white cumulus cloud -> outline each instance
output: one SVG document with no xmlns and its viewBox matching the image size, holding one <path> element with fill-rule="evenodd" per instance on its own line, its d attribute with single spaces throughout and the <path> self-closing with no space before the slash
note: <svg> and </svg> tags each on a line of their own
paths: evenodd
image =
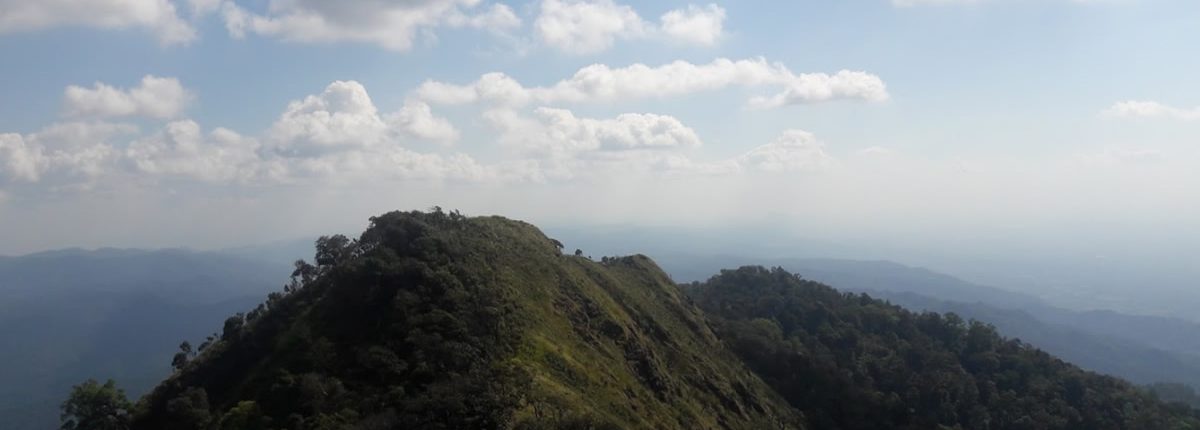
<svg viewBox="0 0 1200 430">
<path fill-rule="evenodd" d="M 125 151 L 125 157 L 139 172 L 154 175 L 182 176 L 212 182 L 247 180 L 259 175 L 262 169 L 261 160 L 257 151 L 259 146 L 257 140 L 244 137 L 228 129 L 218 128 L 205 135 L 196 122 L 189 120 L 169 122 L 160 132 L 132 142 Z"/>
<path fill-rule="evenodd" d="M 100 179 L 139 178 L 150 184 L 157 178 L 172 178 L 213 183 L 292 183 L 308 181 L 395 180 L 404 179 L 484 181 L 531 175 L 523 168 L 484 166 L 465 154 L 419 153 L 406 145 L 419 141 L 446 143 L 458 139 L 459 133 L 448 120 L 433 115 L 431 107 L 421 100 L 408 100 L 397 112 L 381 113 L 363 86 L 356 81 L 334 81 L 321 92 L 289 103 L 270 128 L 260 136 L 248 136 L 220 127 L 206 131 L 192 119 L 172 120 L 153 133 L 140 136 L 132 125 L 100 121 L 59 122 L 32 134 L 0 133 L 0 190 L 11 184 L 43 184 L 53 187 L 89 187 Z M 68 91 L 68 112 L 76 115 L 115 116 L 139 114 L 166 118 L 173 109 L 159 109 L 141 102 L 138 90 L 118 90 L 98 83 L 97 88 Z"/>
<path fill-rule="evenodd" d="M 992 0 L 890 0 L 894 6 L 901 7 L 934 6 L 968 5 L 988 2 Z M 1065 0 L 1074 3 L 1096 3 L 1104 1 L 1113 1 L 1111 0 Z"/>
<path fill-rule="evenodd" d="M 571 179 L 583 177 L 598 179 L 610 178 L 629 173 L 673 176 L 721 176 L 752 173 L 783 174 L 823 172 L 837 165 L 837 159 L 826 151 L 825 144 L 809 132 L 796 129 L 786 130 L 773 140 L 734 157 L 712 160 L 697 159 L 690 150 L 702 145 L 702 140 L 695 131 L 674 117 L 654 114 L 624 114 L 611 118 L 582 118 L 567 110 L 542 107 L 535 109 L 532 116 L 525 116 L 510 108 L 497 108 L 484 113 L 485 120 L 497 130 L 500 142 L 517 148 L 534 157 L 533 167 L 543 179 Z"/>
<path fill-rule="evenodd" d="M 610 0 L 581 1 L 567 0 L 544 0 L 541 5 L 541 11 L 534 25 L 537 36 L 545 44 L 564 51 L 579 54 L 599 52 L 611 47 L 617 38 L 630 39 L 643 37 L 650 30 L 648 25 L 631 6 L 619 5 Z"/>
<path fill-rule="evenodd" d="M 512 110 L 500 109 L 487 112 L 484 117 L 497 129 L 501 131 L 500 141 L 536 153 L 550 155 L 576 154 L 597 151 L 674 150 L 701 146 L 701 141 L 695 131 L 671 116 L 645 113 L 625 113 L 610 119 L 579 118 L 568 110 L 542 107 L 534 110 L 534 118 L 524 117 Z"/>
<path fill-rule="evenodd" d="M 1102 112 L 1102 116 L 1117 118 L 1163 118 L 1187 121 L 1195 121 L 1200 120 L 1200 107 L 1190 108 L 1179 108 L 1152 101 L 1131 101 L 1119 102 Z"/>
<path fill-rule="evenodd" d="M 21 135 L 13 133 L 0 134 L 0 159 L 2 163 L 4 176 L 13 181 L 35 182 L 39 179 L 42 172 L 45 168 L 45 160 L 41 147 L 27 144 Z"/>
<path fill-rule="evenodd" d="M 141 84 L 137 87 L 127 89 L 117 88 L 97 81 L 92 88 L 76 86 L 68 86 L 64 92 L 64 114 L 74 117 L 114 117 L 137 116 L 156 118 L 170 118 L 179 116 L 194 98 L 193 94 L 182 86 L 178 79 L 147 75 L 141 80 Z"/>
<path fill-rule="evenodd" d="M 290 103 L 285 111 L 273 125 L 269 133 L 269 140 L 273 149 L 281 153 L 301 156 L 349 150 L 355 150 L 393 143 L 407 137 L 431 140 L 449 141 L 457 138 L 458 132 L 446 119 L 433 116 L 429 105 L 419 101 L 410 101 L 400 111 L 390 114 L 381 114 L 372 101 L 365 87 L 354 81 L 337 81 L 332 83 L 321 93 Z"/>
<path fill-rule="evenodd" d="M 661 23 L 657 25 L 645 20 L 630 6 L 616 3 L 611 0 L 543 0 L 534 27 L 538 39 L 548 46 L 571 54 L 588 54 L 603 51 L 611 47 L 618 40 L 657 38 L 699 45 L 713 45 L 721 38 L 726 14 L 724 9 L 714 4 L 703 6 L 690 5 L 685 8 L 669 11 L 660 18 Z"/>
<path fill-rule="evenodd" d="M 661 28 L 664 33 L 675 39 L 699 45 L 715 45 L 723 34 L 723 25 L 727 14 L 724 9 L 714 4 L 703 6 L 690 5 L 685 9 L 669 11 L 661 17 Z"/>
<path fill-rule="evenodd" d="M 481 180 L 491 177 L 495 173 L 466 155 L 458 153 L 449 155 L 420 153 L 407 148 L 406 144 L 414 140 L 448 142 L 457 138 L 459 133 L 446 119 L 434 116 L 429 106 L 422 101 L 410 100 L 397 112 L 382 115 L 372 101 L 365 87 L 354 81 L 335 81 L 321 93 L 291 102 L 264 137 L 263 161 L 274 172 L 269 175 L 300 179 L 305 177 Z"/>
<path fill-rule="evenodd" d="M 143 28 L 153 32 L 162 44 L 167 45 L 188 43 L 196 38 L 196 30 L 178 15 L 174 3 L 167 0 L 0 0 L 0 34 L 10 32 L 33 31 L 51 28 L 72 26 L 111 29 Z"/>
<path fill-rule="evenodd" d="M 391 128 L 403 134 L 419 139 L 444 143 L 452 142 L 458 139 L 461 133 L 446 119 L 433 114 L 431 106 L 425 102 L 413 100 L 408 100 L 400 110 L 385 117 L 385 120 Z"/>
<path fill-rule="evenodd" d="M 100 122 L 68 122 L 53 124 L 28 135 L 9 133 L 0 135 L 0 177 L 12 182 L 22 182 L 31 183 L 48 181 L 56 185 L 86 185 L 96 178 L 110 171 L 117 155 L 113 147 L 114 138 L 135 133 L 137 129 L 131 125 Z"/>
<path fill-rule="evenodd" d="M 772 142 L 755 148 L 738 158 L 738 163 L 749 169 L 770 172 L 789 172 L 819 169 L 828 166 L 833 162 L 833 158 L 825 152 L 823 143 L 818 140 L 812 133 L 801 130 L 787 130 Z"/>
<path fill-rule="evenodd" d="M 188 0 L 187 2 L 189 6 L 192 17 L 202 17 L 218 11 L 222 6 L 225 0 Z"/>
<path fill-rule="evenodd" d="M 468 15 L 459 11 L 450 15 L 447 19 L 447 24 L 452 27 L 465 27 L 489 31 L 495 33 L 503 33 L 513 29 L 518 28 L 522 25 L 522 21 L 508 5 L 498 3 L 493 5 L 484 12 L 474 15 Z"/>
<path fill-rule="evenodd" d="M 821 142 L 805 131 L 790 130 L 772 142 L 735 157 L 710 162 L 693 160 L 689 154 L 703 143 L 697 132 L 674 116 L 654 113 L 628 113 L 593 119 L 550 104 L 670 96 L 734 86 L 766 86 L 788 91 L 798 85 L 822 85 L 825 81 L 791 73 L 784 66 L 760 60 L 718 60 L 705 66 L 679 62 L 657 67 L 638 65 L 617 69 L 593 65 L 551 86 L 529 88 L 502 74 L 487 74 L 467 87 L 428 81 L 396 111 L 383 112 L 376 106 L 366 88 L 356 81 L 333 81 L 320 92 L 289 102 L 265 133 L 247 136 L 225 128 L 206 129 L 192 119 L 177 119 L 185 103 L 168 103 L 162 99 L 185 100 L 190 97 L 175 80 L 147 76 L 139 88 L 121 89 L 98 83 L 92 88 L 69 87 L 64 111 L 72 116 L 95 117 L 143 116 L 172 119 L 158 130 L 139 136 L 135 126 L 101 121 L 60 122 L 33 134 L 0 134 L 0 176 L 5 184 L 47 184 L 51 186 L 89 186 L 98 180 L 143 179 L 150 185 L 158 178 L 217 183 L 320 183 L 372 180 L 537 181 L 585 176 L 597 179 L 632 172 L 674 175 L 723 175 L 754 171 L 791 172 L 815 170 L 833 162 Z M 466 154 L 443 150 L 422 153 L 413 144 L 417 142 L 450 143 L 460 138 L 460 132 L 445 118 L 435 115 L 429 103 L 485 103 L 483 118 L 499 143 L 517 149 L 485 164 Z M 822 101 L 848 94 L 862 98 L 861 94 L 833 88 L 826 92 L 795 93 L 801 100 Z M 524 107 L 539 102 L 537 109 Z M 155 98 L 153 93 L 173 96 Z"/>
<path fill-rule="evenodd" d="M 697 161 L 682 154 L 672 154 L 657 159 L 654 166 L 656 171 L 671 175 L 687 175 L 718 176 L 752 172 L 781 173 L 814 172 L 821 171 L 836 164 L 836 159 L 825 151 L 825 145 L 811 133 L 803 130 L 792 129 L 783 131 L 773 142 L 758 146 L 736 157 L 714 161 Z"/>
<path fill-rule="evenodd" d="M 855 99 L 878 102 L 887 100 L 888 96 L 885 84 L 876 76 L 865 72 L 843 70 L 832 75 L 821 73 L 802 74 L 789 79 L 783 84 L 784 90 L 776 95 L 765 97 L 757 97 L 750 100 L 750 106 L 761 108 L 775 108 L 787 105 L 801 104 L 841 99 Z"/>
<path fill-rule="evenodd" d="M 336 81 L 327 86 L 323 92 L 291 103 L 271 128 L 270 137 L 280 151 L 299 155 L 328 152 L 338 149 L 355 149 L 373 146 L 388 140 L 389 128 L 362 85 L 353 81 Z"/>
<path fill-rule="evenodd" d="M 425 82 L 415 91 L 418 97 L 433 103 L 456 104 L 481 102 L 517 106 L 533 101 L 545 104 L 618 101 L 677 96 L 732 87 L 769 87 L 778 89 L 775 95 L 755 97 L 749 101 L 751 106 L 763 108 L 779 107 L 784 105 L 821 102 L 844 99 L 886 101 L 889 97 L 885 83 L 876 75 L 858 71 L 841 71 L 833 74 L 815 73 L 795 74 L 781 64 L 768 62 L 764 59 L 733 60 L 721 58 L 707 64 L 694 64 L 682 60 L 655 67 L 639 64 L 618 68 L 597 64 L 584 67 L 568 78 L 546 87 L 526 87 L 510 77 L 500 73 L 485 74 L 476 82 L 466 85 L 457 85 L 434 81 Z"/>
<path fill-rule="evenodd" d="M 235 37 L 243 37 L 249 33 L 295 42 L 312 43 L 347 42 L 371 43 L 392 51 L 409 51 L 423 31 L 445 26 L 478 28 L 494 32 L 504 32 L 520 26 L 521 22 L 510 7 L 498 3 L 478 13 L 474 13 L 481 0 L 438 0 L 404 1 L 354 0 L 342 1 L 312 0 L 269 0 L 265 16 L 250 11 L 231 1 L 222 4 L 222 12 L 228 31 Z"/>
</svg>

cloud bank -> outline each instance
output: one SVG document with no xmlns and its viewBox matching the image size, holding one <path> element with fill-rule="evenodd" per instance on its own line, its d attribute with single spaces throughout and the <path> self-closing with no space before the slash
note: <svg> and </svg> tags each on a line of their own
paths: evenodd
<svg viewBox="0 0 1200 430">
<path fill-rule="evenodd" d="M 1131 101 L 1119 102 L 1102 112 L 1102 116 L 1113 118 L 1161 118 L 1185 121 L 1200 121 L 1200 107 L 1190 108 L 1179 108 L 1153 101 Z"/>
<path fill-rule="evenodd" d="M 186 44 L 198 38 L 196 29 L 180 17 L 173 2 L 164 0 L 0 0 L 0 33 L 35 31 L 61 27 L 82 27 L 118 30 L 136 28 L 147 30 L 154 34 L 162 45 L 175 45 Z"/>
<path fill-rule="evenodd" d="M 480 0 L 431 0 L 414 2 L 295 0 L 270 0 L 264 14 L 253 12 L 232 1 L 221 3 L 220 10 L 228 31 L 233 37 L 240 38 L 250 34 L 292 42 L 311 43 L 355 42 L 373 44 L 390 51 L 403 52 L 411 49 L 423 31 L 430 31 L 440 28 L 475 28 L 501 34 L 521 26 L 521 20 L 509 6 L 499 3 L 480 7 Z M 202 6 L 202 10 L 217 10 L 209 5 Z"/>
<path fill-rule="evenodd" d="M 535 34 L 543 44 L 566 53 L 579 55 L 596 53 L 611 48 L 617 40 L 657 39 L 701 46 L 715 45 L 723 36 L 726 11 L 715 3 L 705 6 L 689 5 L 685 8 L 668 11 L 660 19 L 660 24 L 656 25 L 643 19 L 632 7 L 607 0 L 543 0 L 540 5 L 540 12 L 534 24 Z"/>
<path fill-rule="evenodd" d="M 843 70 L 833 74 L 817 73 L 795 74 L 782 64 L 767 62 L 764 58 L 737 60 L 721 58 L 707 64 L 695 64 L 684 61 L 677 61 L 654 67 L 640 64 L 617 68 L 602 64 L 594 64 L 578 70 L 573 76 L 546 87 L 528 87 L 502 73 L 488 73 L 471 84 L 459 85 L 432 80 L 426 82 L 416 90 L 417 97 L 435 104 L 452 104 L 483 103 L 521 107 L 531 102 L 546 104 L 567 103 L 594 103 L 671 97 L 735 87 L 769 87 L 777 90 L 774 95 L 754 97 L 747 102 L 751 107 L 774 108 L 789 105 L 844 100 L 881 102 L 889 99 L 886 84 L 878 76 L 864 72 Z"/>
<path fill-rule="evenodd" d="M 116 117 L 139 116 L 153 118 L 170 118 L 177 117 L 195 97 L 190 91 L 186 90 L 176 78 L 164 78 L 148 75 L 141 80 L 140 86 L 128 89 L 122 89 L 98 82 L 91 88 L 76 86 L 68 86 L 64 92 L 64 113 L 72 117 Z"/>
</svg>

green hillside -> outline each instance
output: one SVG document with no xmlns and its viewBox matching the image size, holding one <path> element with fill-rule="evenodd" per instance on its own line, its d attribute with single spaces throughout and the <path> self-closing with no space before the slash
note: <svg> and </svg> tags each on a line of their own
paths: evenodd
<svg viewBox="0 0 1200 430">
<path fill-rule="evenodd" d="M 779 269 L 746 267 L 725 271 L 703 283 L 693 283 L 688 290 L 713 322 L 720 336 L 749 366 L 806 416 L 814 428 L 859 429 L 1200 429 L 1196 413 L 1183 405 L 1167 406 L 1127 382 L 1082 370 L 1019 341 L 1003 339 L 992 327 L 978 322 L 967 322 L 953 314 L 915 313 L 862 294 L 844 293 Z"/>
<path fill-rule="evenodd" d="M 865 295 L 844 293 L 781 270 L 750 266 L 722 272 L 704 283 L 677 286 L 646 256 L 592 259 L 563 253 L 562 245 L 528 224 L 497 217 L 469 218 L 440 211 L 382 214 L 357 240 L 336 236 L 319 239 L 313 264 L 297 261 L 292 284 L 249 313 L 228 318 L 221 332 L 189 355 L 187 347 L 177 357 L 177 371 L 134 407 L 131 428 L 142 429 L 628 429 L 1200 429 L 1196 412 L 1183 404 L 1169 405 L 1122 380 L 1085 371 L 1023 343 L 1001 337 L 992 327 L 949 314 L 915 313 Z M 81 390 L 99 390 L 116 399 L 112 390 L 92 383 Z M 123 421 L 117 412 L 100 418 Z"/>
<path fill-rule="evenodd" d="M 142 429 L 545 428 L 802 428 L 800 417 L 724 348 L 698 311 L 650 259 L 640 256 L 595 261 L 561 254 L 560 245 L 526 223 L 497 218 L 468 218 L 439 211 L 428 213 L 390 213 L 373 219 L 370 228 L 356 241 L 337 236 L 320 240 L 314 265 L 297 265 L 295 284 L 251 313 L 228 320 L 218 339 L 140 402 L 132 428 Z"/>
</svg>

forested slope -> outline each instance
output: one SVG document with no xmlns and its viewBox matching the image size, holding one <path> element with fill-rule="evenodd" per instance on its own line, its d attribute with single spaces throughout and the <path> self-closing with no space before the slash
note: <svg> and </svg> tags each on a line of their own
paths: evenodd
<svg viewBox="0 0 1200 430">
<path fill-rule="evenodd" d="M 1002 338 L 987 324 L 964 321 L 953 314 L 915 313 L 862 294 L 843 293 L 822 284 L 803 279 L 784 270 L 750 266 L 724 272 L 703 283 L 693 283 L 687 289 L 715 325 L 719 335 L 744 361 L 808 418 L 814 428 L 863 429 L 895 428 L 910 429 L 952 428 L 1051 429 L 1171 429 L 1200 428 L 1195 413 L 1186 407 L 1165 405 L 1126 381 L 1087 372 L 1021 342 Z"/>
<path fill-rule="evenodd" d="M 469 218 L 440 211 L 383 214 L 357 239 L 336 236 L 319 239 L 313 264 L 297 261 L 292 284 L 249 313 L 228 318 L 219 337 L 204 343 L 198 356 L 181 353 L 177 372 L 140 401 L 133 414 L 134 429 L 390 429 L 395 428 L 502 429 L 719 429 L 1200 429 L 1196 413 L 1186 405 L 1168 405 L 1125 381 L 1085 371 L 1023 343 L 1001 337 L 992 327 L 948 314 L 914 313 L 866 295 L 845 293 L 781 270 L 751 266 L 725 271 L 703 283 L 677 286 L 646 256 L 592 259 L 562 253 L 562 245 L 528 224 L 497 217 Z"/>
<path fill-rule="evenodd" d="M 802 428 L 800 417 L 727 351 L 706 324 L 702 315 L 648 257 L 636 256 L 595 262 L 583 257 L 562 255 L 559 245 L 528 224 L 499 218 L 467 218 L 438 211 L 431 213 L 391 213 L 372 219 L 371 227 L 357 240 L 329 236 L 319 241 L 314 265 L 298 264 L 295 284 L 251 313 L 228 320 L 220 338 L 142 401 L 133 426 L 138 429 L 267 428 L 291 429 L 392 428 Z"/>
</svg>

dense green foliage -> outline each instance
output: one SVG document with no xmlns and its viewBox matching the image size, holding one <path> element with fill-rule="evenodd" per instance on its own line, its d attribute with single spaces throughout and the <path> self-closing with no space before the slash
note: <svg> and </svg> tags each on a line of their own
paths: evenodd
<svg viewBox="0 0 1200 430">
<path fill-rule="evenodd" d="M 94 380 L 88 380 L 81 384 L 73 387 L 67 399 L 61 406 L 62 413 L 61 417 L 62 421 L 61 430 L 124 430 L 129 428 L 130 414 L 132 407 L 123 390 L 117 388 L 114 380 L 109 380 L 105 383 L 101 384 Z"/>
<path fill-rule="evenodd" d="M 1200 421 L 1188 407 L 1165 405 L 1137 388 L 1117 379 L 1086 372 L 1020 342 L 1001 338 L 992 327 L 976 322 L 966 322 L 953 314 L 913 313 L 865 295 L 843 293 L 779 269 L 748 267 L 724 272 L 706 282 L 692 284 L 688 289 L 728 345 L 757 373 L 806 416 L 813 427 L 837 429 L 909 428 L 1014 429 L 1157 429 L 1200 428 Z"/>
<path fill-rule="evenodd" d="M 1169 403 L 1186 405 L 1193 408 L 1200 408 L 1200 396 L 1195 389 L 1188 385 L 1176 383 L 1164 383 L 1163 382 L 1150 384 L 1147 388 L 1152 394 L 1161 400 Z"/>
<path fill-rule="evenodd" d="M 955 313 L 963 318 L 981 321 L 995 326 L 998 332 L 1008 337 L 1016 338 L 1082 368 L 1104 374 L 1113 375 L 1137 384 L 1149 384 L 1168 381 L 1200 387 L 1200 357 L 1185 352 L 1161 350 L 1144 343 L 1084 330 L 1068 325 L 1043 321 L 1044 313 L 1039 316 L 1023 309 L 1003 309 L 980 303 L 947 302 L 914 294 L 885 291 L 867 292 L 867 293 L 914 311 L 929 311 L 941 313 Z M 1147 328 L 1147 333 L 1153 333 L 1153 328 Z"/>
<path fill-rule="evenodd" d="M 181 348 L 176 373 L 141 401 L 133 429 L 256 429 L 525 428 L 799 428 L 800 422 L 788 405 L 724 349 L 699 312 L 649 259 L 638 256 L 594 262 L 585 257 L 562 255 L 560 245 L 527 224 L 499 218 L 468 218 L 438 210 L 431 213 L 390 213 L 373 219 L 370 228 L 356 241 L 338 235 L 318 240 L 314 264 L 297 262 L 293 284 L 253 311 L 228 318 L 219 335 L 192 359 L 190 345 Z"/>
<path fill-rule="evenodd" d="M 581 251 L 565 256 L 559 243 L 527 224 L 496 217 L 473 218 L 437 211 L 382 214 L 357 240 L 337 235 L 318 239 L 313 263 L 296 261 L 292 283 L 248 313 L 234 315 L 196 348 L 184 341 L 171 361 L 175 373 L 139 402 L 132 415 L 131 429 L 261 430 L 430 428 L 437 429 L 785 429 L 1200 429 L 1200 420 L 1188 405 L 1162 403 L 1154 394 L 1117 379 L 1087 372 L 1018 341 L 1004 339 L 990 326 L 948 314 L 914 313 L 865 295 L 843 293 L 779 269 L 746 267 L 680 288 L 645 256 L 591 259 Z"/>
</svg>

